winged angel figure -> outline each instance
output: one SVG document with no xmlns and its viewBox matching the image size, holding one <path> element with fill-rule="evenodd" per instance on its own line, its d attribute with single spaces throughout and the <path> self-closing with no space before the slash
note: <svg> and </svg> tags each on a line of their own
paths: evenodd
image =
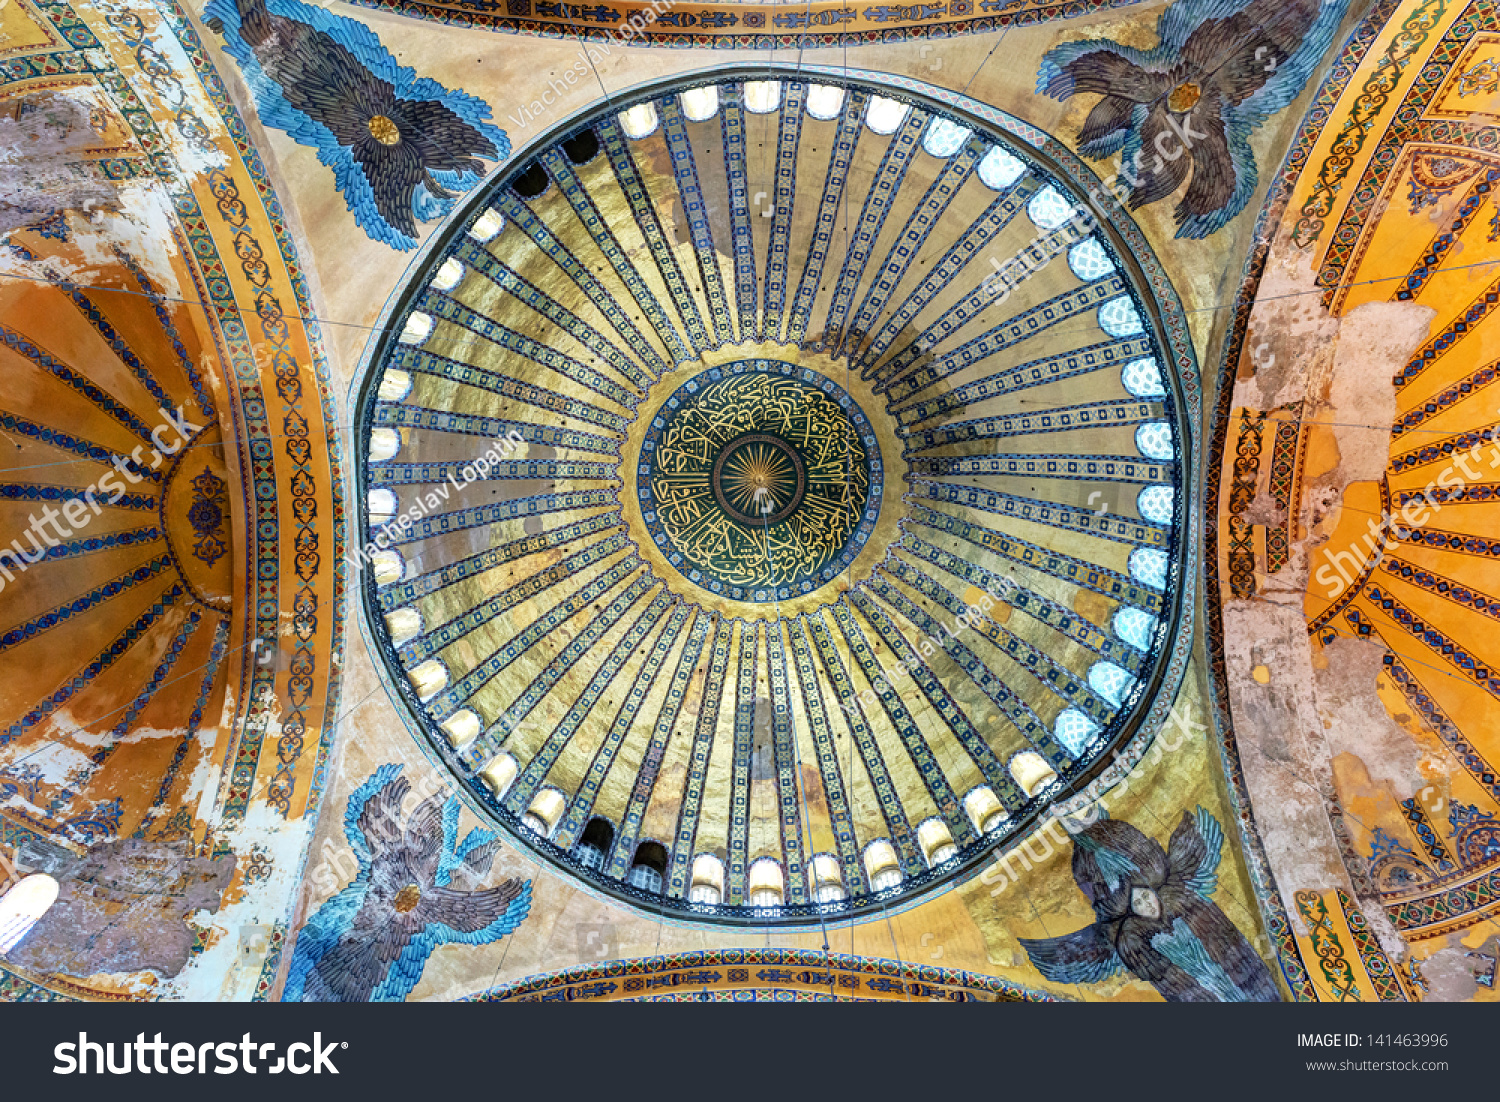
<svg viewBox="0 0 1500 1102">
<path fill-rule="evenodd" d="M 403 824 L 400 808 L 410 789 L 399 764 L 384 765 L 351 795 L 345 814 L 345 833 L 360 867 L 354 880 L 313 914 L 298 937 L 284 997 L 289 1001 L 401 1001 L 416 985 L 431 953 L 444 944 L 488 945 L 516 929 L 529 912 L 532 882 L 513 878 L 485 890 L 461 891 L 450 886 L 452 873 L 464 865 L 476 876 L 487 872 L 501 841 L 494 833 L 479 828 L 457 841 L 458 797 L 439 792 L 419 804 Z"/>
<path fill-rule="evenodd" d="M 1118 155 L 1132 210 L 1168 197 L 1192 177 L 1174 212 L 1178 238 L 1203 238 L 1221 227 L 1242 210 L 1257 187 L 1258 170 L 1249 142 L 1252 130 L 1292 103 L 1330 46 L 1349 0 L 1180 0 L 1161 13 L 1157 29 L 1159 44 L 1148 51 L 1095 39 L 1066 43 L 1045 54 L 1039 72 L 1038 91 L 1060 99 L 1087 93 L 1102 93 L 1078 135 L 1078 153 L 1095 160 Z"/>
<path fill-rule="evenodd" d="M 1277 990 L 1265 964 L 1211 898 L 1216 888 L 1223 836 L 1216 819 L 1201 806 L 1191 815 L 1185 811 L 1164 852 L 1158 843 L 1124 822 L 1103 818 L 1075 834 L 1072 868 L 1075 880 L 1094 908 L 1097 922 L 1071 934 L 1049 939 L 1020 939 L 1034 966 L 1047 978 L 1058 983 L 1101 983 L 1124 969 L 1151 983 L 1169 1001 L 1280 1001 Z"/>
</svg>

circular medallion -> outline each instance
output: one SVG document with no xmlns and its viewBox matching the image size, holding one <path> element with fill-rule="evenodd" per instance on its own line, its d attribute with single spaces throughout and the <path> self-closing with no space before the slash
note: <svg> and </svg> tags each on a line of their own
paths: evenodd
<svg viewBox="0 0 1500 1102">
<path fill-rule="evenodd" d="M 879 513 L 883 482 L 879 448 L 867 417 L 843 389 L 825 376 L 778 361 L 747 361 L 714 369 L 685 383 L 666 402 L 650 424 L 641 451 L 637 483 L 646 527 L 667 560 L 695 585 L 732 599 L 760 603 L 807 593 L 827 583 L 848 567 L 870 536 Z"/>
</svg>

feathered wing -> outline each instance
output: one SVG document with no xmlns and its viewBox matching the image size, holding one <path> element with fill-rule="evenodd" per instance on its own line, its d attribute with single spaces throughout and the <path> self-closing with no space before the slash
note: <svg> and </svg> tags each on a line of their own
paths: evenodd
<svg viewBox="0 0 1500 1102">
<path fill-rule="evenodd" d="M 448 940 L 458 940 L 486 929 L 497 919 L 506 915 L 511 904 L 525 892 L 529 895 L 529 882 L 511 878 L 492 888 L 473 892 L 459 891 L 444 887 L 431 889 L 423 893 L 423 899 L 413 914 L 425 925 L 445 928 L 457 936 Z"/>
<path fill-rule="evenodd" d="M 371 1001 L 403 1001 L 419 980 L 432 951 L 444 944 L 455 943 L 474 945 L 488 944 L 514 931 L 528 915 L 531 901 L 531 882 L 512 879 L 484 892 L 460 893 L 438 889 L 413 912 L 413 916 L 436 914 L 470 926 L 487 915 L 493 915 L 485 925 L 462 932 L 445 921 L 432 921 L 413 936 L 387 970 L 383 979 L 370 995 Z M 509 900 L 496 913 L 502 899 Z"/>
<path fill-rule="evenodd" d="M 1103 982 L 1121 971 L 1123 963 L 1110 945 L 1100 934 L 1096 926 L 1091 925 L 1071 934 L 1045 939 L 1019 939 L 1034 966 L 1045 977 L 1053 982 L 1073 984 Z"/>
<path fill-rule="evenodd" d="M 1221 858 L 1223 835 L 1217 820 L 1205 809 L 1199 806 L 1191 816 L 1185 810 L 1179 824 L 1170 838 L 1167 852 L 1170 880 L 1194 892 L 1204 900 L 1210 900 L 1217 888 L 1217 871 Z"/>
</svg>

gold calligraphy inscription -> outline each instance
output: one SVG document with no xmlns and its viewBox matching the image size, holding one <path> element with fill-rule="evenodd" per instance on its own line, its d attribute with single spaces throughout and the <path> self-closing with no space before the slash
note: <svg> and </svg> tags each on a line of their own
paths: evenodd
<svg viewBox="0 0 1500 1102">
<path fill-rule="evenodd" d="M 859 431 L 838 402 L 815 386 L 771 373 L 758 372 L 733 376 L 708 386 L 670 411 L 656 439 L 649 483 L 655 502 L 654 536 L 670 557 L 675 552 L 687 561 L 678 564 L 690 577 L 695 570 L 724 585 L 752 589 L 831 579 L 840 567 L 834 563 L 856 535 L 871 498 L 870 458 Z"/>
</svg>

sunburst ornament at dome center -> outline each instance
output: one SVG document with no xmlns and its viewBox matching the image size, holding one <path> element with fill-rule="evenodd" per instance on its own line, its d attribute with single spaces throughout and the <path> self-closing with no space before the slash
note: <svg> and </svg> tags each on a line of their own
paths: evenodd
<svg viewBox="0 0 1500 1102">
<path fill-rule="evenodd" d="M 878 445 L 867 417 L 843 389 L 822 374 L 778 361 L 757 359 L 715 368 L 681 385 L 653 419 L 642 447 L 638 486 L 646 527 L 667 561 L 695 585 L 731 599 L 759 603 L 809 593 L 831 581 L 850 565 L 875 528 L 884 481 Z"/>
</svg>

